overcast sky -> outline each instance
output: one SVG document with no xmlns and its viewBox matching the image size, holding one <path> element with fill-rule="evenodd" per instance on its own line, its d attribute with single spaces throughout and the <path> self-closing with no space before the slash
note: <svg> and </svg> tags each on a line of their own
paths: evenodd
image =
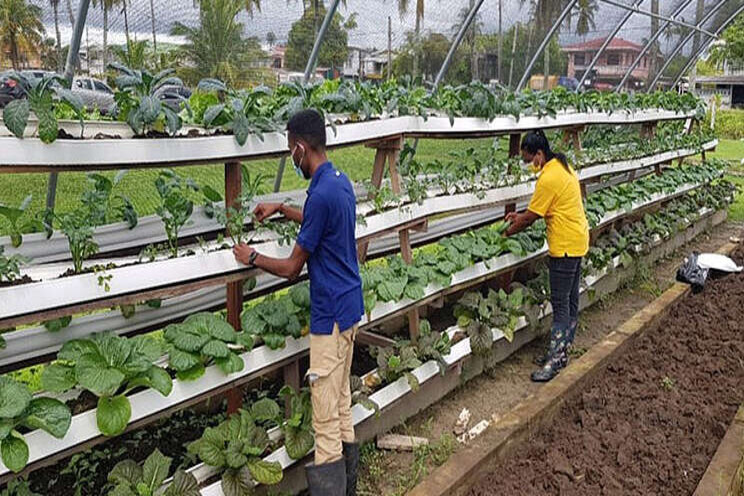
<svg viewBox="0 0 744 496">
<path fill-rule="evenodd" d="M 358 27 L 350 33 L 350 45 L 383 48 L 387 45 L 387 18 L 391 17 L 393 45 L 397 46 L 405 40 L 405 33 L 414 28 L 414 14 L 410 13 L 403 17 L 398 14 L 397 0 L 347 0 L 346 5 L 339 8 L 341 15 L 357 14 Z M 264 43 L 267 32 L 272 31 L 279 41 L 285 40 L 292 23 L 302 15 L 302 4 L 296 0 L 263 0 L 261 12 L 256 12 L 252 17 L 245 13 L 240 15 L 247 36 L 256 36 Z M 194 8 L 194 0 L 153 0 L 158 37 L 162 40 L 179 41 L 168 36 L 171 26 L 178 21 L 191 25 L 198 23 L 198 9 Z M 458 14 L 469 6 L 470 0 L 426 0 L 424 29 L 451 35 L 456 29 Z M 149 0 L 127 0 L 130 32 L 138 39 L 151 38 L 151 17 Z M 596 29 L 587 35 L 586 39 L 606 36 L 623 14 L 623 10 L 599 1 L 600 7 L 595 17 Z M 528 0 L 502 0 L 502 25 L 504 30 L 517 21 L 531 23 Z M 484 32 L 497 32 L 499 20 L 498 10 L 499 0 L 485 0 L 478 17 Z M 647 17 L 634 14 L 624 28 L 621 37 L 638 42 L 648 36 L 649 22 Z M 91 44 L 101 44 L 103 17 L 100 7 L 91 6 L 88 17 L 88 38 Z M 109 43 L 124 43 L 124 20 L 120 6 L 109 13 Z M 66 0 L 59 0 L 59 14 L 63 43 L 69 39 L 71 32 Z M 44 19 L 49 37 L 54 35 L 52 8 L 49 1 L 29 0 L 44 9 Z M 662 13 L 671 13 L 681 0 L 661 0 Z M 567 26 L 561 32 L 561 42 L 570 42 L 579 40 Z M 694 2 L 681 15 L 688 20 L 694 20 Z M 78 0 L 71 0 L 73 11 L 76 12 Z M 650 0 L 646 0 L 641 8 L 650 8 Z M 413 7 L 417 0 L 408 0 Z M 623 0 L 627 5 L 633 0 Z"/>
</svg>

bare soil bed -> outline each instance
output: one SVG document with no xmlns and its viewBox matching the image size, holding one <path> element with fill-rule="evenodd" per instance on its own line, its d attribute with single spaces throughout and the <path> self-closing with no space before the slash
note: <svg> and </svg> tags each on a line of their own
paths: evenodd
<svg viewBox="0 0 744 496">
<path fill-rule="evenodd" d="M 687 296 L 675 306 L 657 329 L 646 332 L 617 360 L 580 393 L 564 405 L 548 427 L 539 430 L 504 462 L 477 483 L 469 494 L 475 496 L 498 495 L 688 495 L 693 493 L 728 426 L 744 398 L 744 274 L 735 274 L 709 283 L 701 294 Z M 744 261 L 744 248 L 738 247 L 732 257 L 740 264 Z"/>
</svg>

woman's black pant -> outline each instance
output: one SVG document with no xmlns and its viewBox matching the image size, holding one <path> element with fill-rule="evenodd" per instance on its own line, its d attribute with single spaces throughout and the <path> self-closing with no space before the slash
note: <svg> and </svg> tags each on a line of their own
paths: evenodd
<svg viewBox="0 0 744 496">
<path fill-rule="evenodd" d="M 551 346 L 554 339 L 562 340 L 567 335 L 570 328 L 576 325 L 578 319 L 579 299 L 579 291 L 582 257 L 549 257 L 549 277 L 553 315 L 553 324 L 551 330 Z"/>
</svg>

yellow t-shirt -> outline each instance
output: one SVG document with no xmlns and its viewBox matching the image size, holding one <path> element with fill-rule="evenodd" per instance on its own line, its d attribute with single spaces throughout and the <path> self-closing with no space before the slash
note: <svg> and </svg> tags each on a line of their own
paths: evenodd
<svg viewBox="0 0 744 496">
<path fill-rule="evenodd" d="M 547 238 L 550 256 L 555 257 L 569 256 L 574 257 L 584 256 L 588 252 L 589 244 L 589 229 L 584 209 L 578 176 L 572 169 L 568 170 L 556 159 L 552 159 L 545 164 L 538 177 L 534 193 L 529 205 L 528 210 L 544 218 L 547 226 Z"/>
</svg>

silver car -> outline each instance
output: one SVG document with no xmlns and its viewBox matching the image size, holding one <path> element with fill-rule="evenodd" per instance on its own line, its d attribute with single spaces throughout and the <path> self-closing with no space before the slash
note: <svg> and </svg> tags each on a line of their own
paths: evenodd
<svg viewBox="0 0 744 496">
<path fill-rule="evenodd" d="M 72 84 L 71 90 L 81 98 L 86 108 L 90 110 L 97 108 L 103 115 L 115 112 L 114 92 L 106 83 L 97 79 L 88 77 L 75 77 Z"/>
</svg>

